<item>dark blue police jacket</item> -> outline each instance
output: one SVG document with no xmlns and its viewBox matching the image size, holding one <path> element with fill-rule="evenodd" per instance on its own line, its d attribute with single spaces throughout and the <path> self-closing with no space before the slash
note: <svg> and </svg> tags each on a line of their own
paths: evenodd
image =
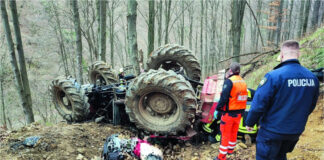
<svg viewBox="0 0 324 160">
<path fill-rule="evenodd" d="M 261 81 L 253 99 L 246 121 L 246 126 L 252 126 L 260 120 L 260 124 L 261 128 L 279 134 L 301 134 L 304 130 L 309 114 L 314 110 L 319 94 L 319 82 L 316 76 L 312 74 L 309 70 L 302 66 L 297 59 L 284 61 L 280 64 L 272 71 L 266 74 L 262 81 Z"/>
</svg>

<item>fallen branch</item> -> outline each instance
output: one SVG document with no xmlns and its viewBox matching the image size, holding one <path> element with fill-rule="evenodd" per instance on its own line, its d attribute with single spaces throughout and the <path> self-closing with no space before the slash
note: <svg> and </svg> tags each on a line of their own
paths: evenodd
<svg viewBox="0 0 324 160">
<path fill-rule="evenodd" d="M 279 52 L 281 50 L 279 49 L 274 49 L 276 50 L 272 50 L 265 52 L 254 52 L 242 54 L 230 57 L 226 59 L 219 61 L 217 62 L 219 63 L 223 63 L 221 62 L 227 61 L 234 58 L 244 56 L 250 55 L 259 54 L 258 56 L 266 54 L 273 53 L 274 54 Z"/>
</svg>

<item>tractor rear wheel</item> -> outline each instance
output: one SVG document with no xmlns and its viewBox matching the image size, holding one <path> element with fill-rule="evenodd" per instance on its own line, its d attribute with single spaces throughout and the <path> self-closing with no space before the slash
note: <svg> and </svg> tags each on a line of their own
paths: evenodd
<svg viewBox="0 0 324 160">
<path fill-rule="evenodd" d="M 52 81 L 51 90 L 53 101 L 55 105 L 55 107 L 58 112 L 66 121 L 71 122 L 78 122 L 82 121 L 86 119 L 89 113 L 89 105 L 86 100 L 86 96 L 81 91 L 81 87 L 77 84 L 75 79 L 62 77 L 59 77 Z"/>
<path fill-rule="evenodd" d="M 91 84 L 102 85 L 108 85 L 112 83 L 117 83 L 118 81 L 117 75 L 115 71 L 106 63 L 102 61 L 97 61 L 89 67 L 89 71 L 88 76 L 89 74 L 89 80 Z"/>
<path fill-rule="evenodd" d="M 193 80 L 200 81 L 201 73 L 201 68 L 199 63 L 197 59 L 191 52 L 191 51 L 182 46 L 178 45 L 174 45 L 168 44 L 157 49 L 151 53 L 149 58 L 147 64 L 148 69 L 153 69 L 158 70 L 156 69 L 162 68 L 165 70 L 172 70 L 176 72 L 183 72 L 184 75 Z"/>
<path fill-rule="evenodd" d="M 133 121 L 137 127 L 153 133 L 157 133 L 173 135 L 180 131 L 184 131 L 186 127 L 190 126 L 195 114 L 197 103 L 194 92 L 189 82 L 185 80 L 183 76 L 179 75 L 172 71 L 166 71 L 162 69 L 157 70 L 150 70 L 149 72 L 143 73 L 132 82 L 130 83 L 129 88 L 126 93 L 126 110 L 132 123 Z"/>
</svg>

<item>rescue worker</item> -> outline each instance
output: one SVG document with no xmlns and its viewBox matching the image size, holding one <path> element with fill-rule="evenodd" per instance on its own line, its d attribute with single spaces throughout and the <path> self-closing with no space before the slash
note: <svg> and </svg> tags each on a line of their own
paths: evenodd
<svg viewBox="0 0 324 160">
<path fill-rule="evenodd" d="M 300 54 L 299 49 L 299 45 L 297 41 L 290 40 L 284 42 L 282 45 L 280 55 L 281 59 L 281 63 L 275 67 L 273 71 L 267 73 L 260 83 L 253 99 L 251 108 L 248 114 L 246 121 L 247 129 L 251 131 L 251 127 L 260 120 L 260 129 L 257 136 L 256 153 L 256 160 L 286 160 L 286 153 L 293 151 L 294 148 L 300 136 L 304 130 L 308 117 L 315 107 L 319 94 L 319 81 L 311 72 L 299 63 L 298 58 Z"/>
<path fill-rule="evenodd" d="M 238 138 L 243 138 L 244 136 L 245 143 L 248 147 L 249 146 L 252 144 L 252 138 L 255 139 L 256 137 L 257 132 L 258 128 L 256 123 L 256 126 L 255 124 L 252 131 L 248 131 L 245 124 L 245 120 L 251 107 L 252 100 L 255 93 L 255 90 L 248 88 L 248 97 L 246 105 L 246 108 L 244 114 L 242 116 L 238 131 Z"/>
<path fill-rule="evenodd" d="M 243 114 L 246 107 L 247 97 L 248 95 L 247 90 L 247 86 L 244 80 L 239 76 L 240 70 L 240 64 L 234 61 L 230 66 L 230 68 L 226 76 L 227 79 L 224 82 L 223 88 L 220 99 L 217 105 L 217 110 L 221 113 L 221 122 L 220 126 L 221 134 L 221 142 L 219 150 L 219 155 L 214 159 L 222 160 L 226 160 L 226 154 L 232 154 L 236 145 L 237 135 L 238 130 L 242 114 Z"/>
</svg>

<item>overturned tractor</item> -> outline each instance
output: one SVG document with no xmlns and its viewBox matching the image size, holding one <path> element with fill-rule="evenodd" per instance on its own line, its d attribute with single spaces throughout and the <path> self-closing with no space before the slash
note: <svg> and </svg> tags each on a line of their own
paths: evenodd
<svg viewBox="0 0 324 160">
<path fill-rule="evenodd" d="M 89 67 L 89 80 L 90 84 L 80 86 L 75 80 L 69 77 L 65 78 L 60 77 L 54 80 L 51 88 L 53 95 L 53 99 L 57 110 L 64 119 L 70 122 L 78 122 L 97 119 L 116 125 L 126 125 L 135 126 L 138 131 L 142 131 L 141 133 L 165 135 L 186 135 L 190 137 L 199 131 L 202 123 L 210 123 L 213 119 L 213 105 L 220 93 L 224 77 L 224 73 L 209 79 L 203 88 L 203 93 L 200 95 L 199 86 L 203 85 L 200 81 L 201 69 L 197 59 L 190 51 L 179 45 L 166 45 L 152 52 L 146 64 L 146 71 L 136 77 L 133 75 L 120 75 L 104 62 L 96 62 Z M 205 90 L 206 86 L 213 89 Z M 197 98 L 201 96 L 201 99 Z"/>
</svg>

